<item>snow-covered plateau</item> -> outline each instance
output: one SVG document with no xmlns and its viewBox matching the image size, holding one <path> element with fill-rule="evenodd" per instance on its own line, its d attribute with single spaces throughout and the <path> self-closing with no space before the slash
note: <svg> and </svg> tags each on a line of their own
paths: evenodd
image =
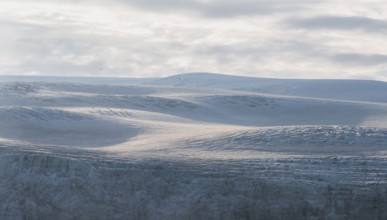
<svg viewBox="0 0 387 220">
<path fill-rule="evenodd" d="M 204 73 L 192 73 L 163 78 L 139 79 L 29 77 L 0 76 L 0 219 L 225 219 L 295 219 L 320 219 L 387 220 L 387 82 L 360 80 L 296 80 L 253 78 Z"/>
</svg>

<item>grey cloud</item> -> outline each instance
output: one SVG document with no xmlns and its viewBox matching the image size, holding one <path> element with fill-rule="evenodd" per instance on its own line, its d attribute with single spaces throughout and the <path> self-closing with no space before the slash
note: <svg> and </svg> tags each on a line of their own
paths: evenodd
<svg viewBox="0 0 387 220">
<path fill-rule="evenodd" d="M 0 23 L 0 29 L 10 29 L 14 30 L 23 31 L 28 32 L 26 31 L 33 32 L 42 32 L 51 31 L 52 29 L 52 28 L 38 24 L 24 22 L 14 21 L 7 21 L 1 20 Z"/>
<path fill-rule="evenodd" d="M 340 53 L 333 48 L 327 46 L 315 44 L 312 42 L 305 42 L 293 41 L 295 42 L 284 43 L 280 48 L 279 53 L 289 52 L 293 52 L 295 56 L 297 54 L 301 57 L 309 59 L 316 59 L 324 61 L 332 62 L 339 65 L 344 66 L 370 67 L 374 66 L 387 64 L 387 55 L 383 54 L 365 54 L 352 52 Z"/>
<path fill-rule="evenodd" d="M 342 42 L 350 33 L 339 33 L 344 37 L 339 39 L 316 35 L 305 35 L 304 31 L 293 32 L 270 23 L 286 15 L 275 14 L 281 12 L 292 12 L 312 5 L 304 2 L 292 4 L 278 1 L 255 1 L 243 0 L 239 1 L 223 0 L 204 1 L 188 0 L 111 0 L 111 8 L 99 6 L 104 9 L 119 13 L 124 23 L 126 14 L 135 11 L 140 21 L 144 15 L 146 22 L 139 22 L 138 28 L 149 28 L 149 34 L 135 31 L 117 33 L 108 27 L 99 26 L 70 13 L 39 13 L 27 16 L 11 18 L 4 16 L 0 19 L 0 30 L 4 36 L 0 41 L 3 50 L 0 53 L 0 74 L 16 74 L 35 73 L 47 75 L 87 75 L 144 76 L 156 76 L 162 73 L 173 73 L 196 71 L 198 67 L 202 71 L 247 73 L 255 73 L 261 71 L 266 74 L 272 73 L 281 76 L 292 74 L 304 77 L 313 72 L 317 75 L 336 71 L 345 74 L 356 74 L 371 73 L 386 67 L 387 57 L 373 49 L 377 43 L 370 43 L 374 38 L 382 41 L 383 36 L 373 35 L 364 46 L 372 45 L 367 49 L 368 55 L 361 52 L 361 41 Z M 317 29 L 342 29 L 346 30 L 359 29 L 374 32 L 384 30 L 386 26 L 384 21 L 360 17 L 337 17 L 322 16 L 306 19 L 289 19 L 292 25 L 300 28 Z M 227 25 L 221 28 L 199 27 L 204 21 L 194 18 L 191 22 L 199 21 L 190 27 L 186 24 L 151 26 L 152 22 L 147 22 L 148 18 L 164 19 L 164 13 L 152 13 L 137 13 L 139 11 L 166 12 L 183 17 L 194 14 L 210 18 L 232 18 L 236 16 L 259 15 L 267 15 L 264 20 L 241 17 L 227 20 L 228 25 L 238 25 L 242 21 L 247 21 L 238 33 L 228 35 L 233 29 L 227 30 Z M 81 0 L 91 4 L 107 2 L 106 0 Z M 117 11 L 117 1 L 129 7 Z M 260 23 L 269 30 L 260 30 Z M 371 36 L 358 33 L 363 39 Z M 88 10 L 83 3 L 80 8 Z M 159 23 L 168 22 L 168 18 Z M 132 22 L 130 26 L 138 27 Z M 222 20 L 218 25 L 224 25 Z M 360 43 L 356 47 L 352 45 Z"/>
<path fill-rule="evenodd" d="M 28 61 L 24 61 L 22 65 L 17 68 L 17 72 L 25 73 L 32 72 L 36 72 L 42 75 L 82 75 L 99 75 L 103 69 L 104 63 L 98 62 L 93 62 L 86 64 L 76 64 L 53 59 L 44 61 L 44 60 L 35 59 Z"/>
<path fill-rule="evenodd" d="M 155 52 L 155 44 L 149 43 L 137 37 L 123 36 L 100 35 L 92 33 L 83 33 L 75 31 L 81 27 L 57 24 L 61 27 L 50 25 L 41 26 L 28 23 L 16 22 L 0 22 L 0 29 L 10 27 L 13 33 L 8 37 L 0 40 L 0 44 L 4 50 L 0 51 L 0 55 L 3 59 L 2 64 L 16 59 L 17 63 L 10 65 L 1 64 L 0 69 L 0 74 L 17 74 L 36 73 L 44 75 L 129 75 L 145 66 L 148 67 L 155 63 L 163 64 L 165 60 L 156 60 L 166 57 L 162 52 Z M 113 54 L 115 49 L 121 51 L 121 55 Z M 45 30 L 39 28 L 48 26 Z M 10 46 L 4 49 L 4 45 Z M 11 28 L 14 23 L 15 27 Z"/>
<path fill-rule="evenodd" d="M 305 4 L 310 4 L 306 1 L 260 1 L 244 0 L 240 1 L 228 0 L 219 0 L 207 2 L 191 0 L 182 1 L 180 0 L 117 0 L 122 3 L 140 8 L 145 10 L 160 11 L 167 11 L 176 12 L 177 10 L 196 13 L 206 17 L 223 18 L 230 18 L 240 16 L 264 14 L 276 13 L 277 12 L 287 12 L 301 9 L 305 7 Z"/>
<path fill-rule="evenodd" d="M 64 56 L 73 56 L 74 60 L 82 57 L 88 54 L 87 49 L 93 49 L 89 46 L 87 47 L 75 40 L 59 39 L 41 39 L 19 38 L 13 44 L 15 45 L 13 51 L 18 58 L 17 58 L 20 64 L 9 71 L 19 73 L 37 72 L 40 74 L 48 75 L 53 74 L 79 74 L 77 73 L 89 74 L 93 72 L 97 73 L 103 64 L 96 61 L 86 62 L 83 64 L 79 64 L 67 61 L 62 58 Z"/>
<path fill-rule="evenodd" d="M 338 54 L 332 57 L 332 60 L 339 63 L 350 64 L 364 66 L 371 66 L 378 65 L 387 64 L 387 55 L 375 54 L 366 55 L 366 54 L 346 53 L 342 54 Z"/>
<path fill-rule="evenodd" d="M 387 32 L 387 21 L 383 20 L 379 20 L 366 17 L 361 17 L 355 16 L 351 17 L 333 16 L 318 16 L 310 18 L 302 19 L 293 19 L 287 22 L 292 26 L 295 27 L 307 29 L 324 29 L 347 30 L 360 30 L 376 32 Z"/>
</svg>

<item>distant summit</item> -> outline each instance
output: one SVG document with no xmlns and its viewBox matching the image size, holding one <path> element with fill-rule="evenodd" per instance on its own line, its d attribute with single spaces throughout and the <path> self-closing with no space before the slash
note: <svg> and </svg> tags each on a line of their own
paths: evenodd
<svg viewBox="0 0 387 220">
<path fill-rule="evenodd" d="M 197 72 L 199 73 L 188 73 L 150 80 L 144 83 L 148 85 L 188 87 L 212 89 L 223 89 L 248 92 L 302 97 L 329 99 L 359 101 L 382 102 L 387 102 L 387 82 L 364 80 L 351 80 L 329 79 L 277 79 L 239 76 L 211 73 Z"/>
<path fill-rule="evenodd" d="M 214 89 L 219 89 L 276 95 L 295 96 L 299 97 L 314 98 L 357 101 L 378 102 L 387 103 L 387 82 L 367 80 L 355 80 L 323 79 L 279 79 L 229 75 L 216 73 L 198 72 L 193 72 L 158 78 L 125 78 L 103 77 L 64 77 L 42 76 L 0 76 L 0 82 L 68 82 L 98 84 L 123 85 L 134 85 L 157 86 L 193 88 Z"/>
</svg>

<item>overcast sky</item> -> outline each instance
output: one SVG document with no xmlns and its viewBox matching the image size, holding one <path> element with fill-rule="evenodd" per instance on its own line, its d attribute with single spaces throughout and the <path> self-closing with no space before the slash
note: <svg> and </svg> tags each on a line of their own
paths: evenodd
<svg viewBox="0 0 387 220">
<path fill-rule="evenodd" d="M 387 1 L 383 0 L 283 0 L 103 0 L 0 0 L 0 74 L 5 75 L 113 76 L 126 77 L 156 77 L 191 72 L 211 72 L 262 77 L 289 78 L 347 78 L 387 80 Z"/>
</svg>

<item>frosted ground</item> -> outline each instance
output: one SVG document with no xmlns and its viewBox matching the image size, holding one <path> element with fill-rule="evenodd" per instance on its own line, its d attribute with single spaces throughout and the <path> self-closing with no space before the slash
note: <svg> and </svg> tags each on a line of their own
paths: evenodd
<svg viewBox="0 0 387 220">
<path fill-rule="evenodd" d="M 387 219 L 387 83 L 374 81 L 346 80 L 278 80 L 198 73 L 151 79 L 16 77 L 0 77 L 0 219 L 377 219 Z"/>
</svg>

